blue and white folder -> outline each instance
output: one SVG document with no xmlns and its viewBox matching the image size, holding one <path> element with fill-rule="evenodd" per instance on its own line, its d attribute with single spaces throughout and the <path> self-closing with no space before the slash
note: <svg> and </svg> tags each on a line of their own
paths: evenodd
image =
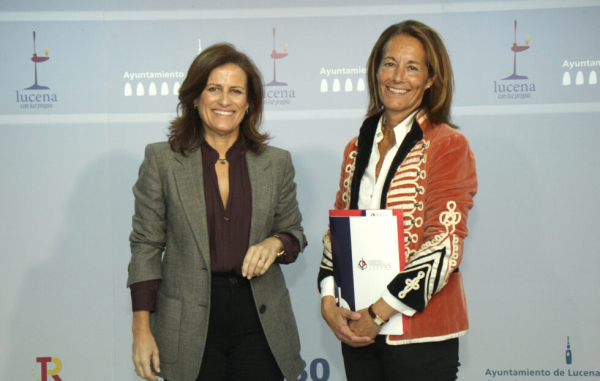
<svg viewBox="0 0 600 381">
<path fill-rule="evenodd" d="M 389 210 L 330 210 L 330 227 L 336 297 L 339 306 L 355 311 L 366 308 L 380 298 L 387 286 L 405 266 L 404 236 L 403 229 L 403 215 L 401 209 Z M 406 332 L 408 317 L 398 313 L 389 320 L 383 327 L 379 334 L 390 334 L 399 335 Z"/>
</svg>

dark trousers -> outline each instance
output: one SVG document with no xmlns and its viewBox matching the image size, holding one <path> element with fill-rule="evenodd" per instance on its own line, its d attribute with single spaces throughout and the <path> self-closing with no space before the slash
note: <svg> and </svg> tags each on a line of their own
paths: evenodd
<svg viewBox="0 0 600 381">
<path fill-rule="evenodd" d="M 378 335 L 374 343 L 366 347 L 354 348 L 342 343 L 342 352 L 347 380 L 354 381 L 448 381 L 457 379 L 458 368 L 460 364 L 458 360 L 458 338 L 439 342 L 410 344 L 394 346 L 386 344 L 386 336 Z"/>
<path fill-rule="evenodd" d="M 246 380 L 283 381 L 283 376 L 270 349 L 262 328 L 253 297 L 249 281 L 244 278 L 231 274 L 212 274 L 211 305 L 207 339 L 199 375 L 196 381 L 230 381 Z"/>
</svg>

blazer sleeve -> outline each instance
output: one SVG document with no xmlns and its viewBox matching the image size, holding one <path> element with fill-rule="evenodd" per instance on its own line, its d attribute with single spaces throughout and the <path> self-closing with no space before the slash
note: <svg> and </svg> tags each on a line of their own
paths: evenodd
<svg viewBox="0 0 600 381">
<path fill-rule="evenodd" d="M 295 172 L 290 153 L 286 151 L 285 151 L 283 176 L 281 178 L 280 191 L 276 202 L 273 223 L 271 227 L 271 234 L 275 234 L 279 232 L 286 232 L 295 236 L 298 240 L 300 253 L 306 247 L 307 242 L 302 225 L 302 217 L 297 199 L 297 187 L 294 181 Z"/>
<path fill-rule="evenodd" d="M 409 253 L 409 260 L 404 270 L 397 275 L 388 286 L 389 296 L 393 296 L 406 305 L 418 311 L 424 310 L 431 298 L 447 284 L 452 273 L 456 271 L 462 260 L 463 242 L 468 233 L 467 226 L 467 217 L 477 190 L 477 178 L 474 156 L 464 135 L 456 133 L 432 145 L 428 159 L 430 163 L 424 201 L 424 217 L 423 244 L 419 249 Z"/>
<path fill-rule="evenodd" d="M 131 259 L 129 264 L 127 286 L 139 282 L 150 280 L 162 279 L 161 260 L 166 241 L 166 206 L 161 177 L 159 170 L 156 153 L 152 145 L 148 145 L 145 150 L 145 157 L 139 171 L 139 177 L 133 188 L 135 200 L 135 211 L 132 221 L 132 231 L 130 235 Z"/>
</svg>

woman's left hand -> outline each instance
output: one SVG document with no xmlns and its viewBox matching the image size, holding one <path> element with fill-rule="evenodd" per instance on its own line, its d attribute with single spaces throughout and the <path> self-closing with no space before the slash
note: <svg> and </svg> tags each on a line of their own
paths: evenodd
<svg viewBox="0 0 600 381">
<path fill-rule="evenodd" d="M 272 264 L 277 258 L 277 253 L 283 250 L 283 244 L 277 237 L 270 237 L 257 244 L 249 248 L 243 261 L 242 274 L 246 278 L 251 279 L 256 276 L 263 276 Z"/>
<path fill-rule="evenodd" d="M 358 320 L 350 320 L 349 325 L 350 329 L 358 336 L 365 336 L 369 337 L 373 339 L 378 335 L 381 329 L 381 326 L 378 326 L 371 317 L 367 309 L 367 308 L 355 311 L 361 315 L 361 318 Z"/>
</svg>

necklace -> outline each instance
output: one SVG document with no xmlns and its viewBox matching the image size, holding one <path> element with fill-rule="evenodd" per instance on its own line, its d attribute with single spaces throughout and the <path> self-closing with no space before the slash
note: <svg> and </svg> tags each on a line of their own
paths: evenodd
<svg viewBox="0 0 600 381">
<path fill-rule="evenodd" d="M 225 165 L 227 160 L 226 158 L 220 158 L 218 159 L 222 165 Z"/>
<path fill-rule="evenodd" d="M 385 116 L 384 114 L 382 124 L 382 129 L 383 137 L 379 142 L 380 145 L 385 141 L 389 134 L 389 133 L 393 131 L 393 129 L 388 127 L 386 123 Z"/>
</svg>

